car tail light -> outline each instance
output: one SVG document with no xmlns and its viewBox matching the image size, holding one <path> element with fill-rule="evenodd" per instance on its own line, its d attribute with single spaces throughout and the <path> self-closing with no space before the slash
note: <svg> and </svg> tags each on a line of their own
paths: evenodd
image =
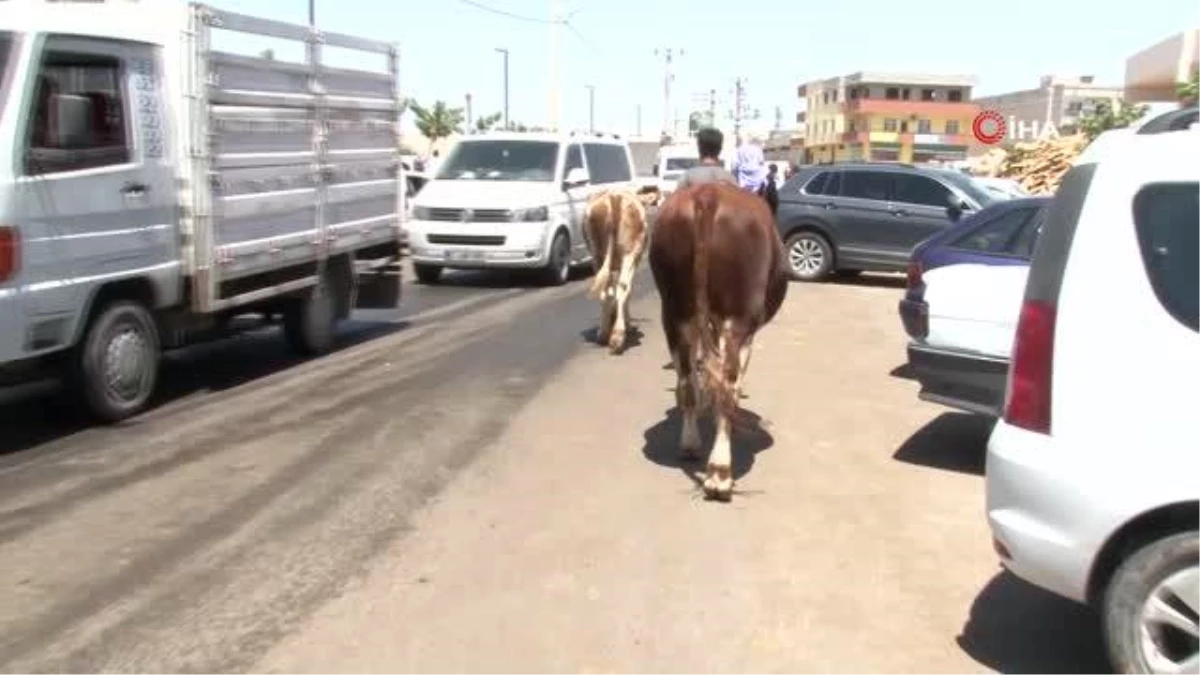
<svg viewBox="0 0 1200 675">
<path fill-rule="evenodd" d="M 1015 337 L 1004 418 L 1007 423 L 1034 432 L 1045 434 L 1050 433 L 1052 398 L 1052 377 L 1056 307 L 1048 302 L 1026 300 L 1022 307 Z"/>
<path fill-rule="evenodd" d="M 918 286 L 922 283 L 923 279 L 922 280 L 923 271 L 918 260 L 911 260 L 908 265 L 906 272 L 907 282 L 907 288 L 912 289 Z"/>
<path fill-rule="evenodd" d="M 19 267 L 20 259 L 20 245 L 18 234 L 15 228 L 0 225 L 0 282 L 7 281 L 15 275 Z"/>
</svg>

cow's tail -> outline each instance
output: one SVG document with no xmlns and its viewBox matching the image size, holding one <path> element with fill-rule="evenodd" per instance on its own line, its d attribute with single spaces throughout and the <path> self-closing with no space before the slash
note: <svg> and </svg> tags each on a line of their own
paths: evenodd
<svg viewBox="0 0 1200 675">
<path fill-rule="evenodd" d="M 599 259 L 602 265 L 597 269 L 589 289 L 588 294 L 596 299 L 602 297 L 603 290 L 609 285 L 613 269 L 614 244 L 615 232 L 611 232 L 609 227 L 596 227 L 595 219 L 602 217 L 608 219 L 612 218 L 613 199 L 611 194 L 606 192 L 592 197 L 588 203 L 584 218 L 584 231 L 591 234 L 590 239 L 594 239 L 596 235 L 600 235 L 605 241 L 604 245 L 605 249 Z M 595 256 L 598 252 L 594 248 L 599 242 L 591 241 L 589 245 Z"/>
<path fill-rule="evenodd" d="M 695 330 L 700 343 L 700 373 L 704 379 L 705 387 L 709 392 L 717 392 L 721 381 L 721 363 L 718 334 L 719 324 L 712 315 L 709 300 L 709 281 L 710 245 L 716 223 L 718 205 L 717 194 L 712 190 L 702 190 L 694 197 L 693 204 L 697 224 L 693 265 L 693 272 L 695 295 Z"/>
</svg>

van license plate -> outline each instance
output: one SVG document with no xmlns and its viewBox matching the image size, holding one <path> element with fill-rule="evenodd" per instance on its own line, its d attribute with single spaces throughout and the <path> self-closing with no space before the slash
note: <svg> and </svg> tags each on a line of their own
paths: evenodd
<svg viewBox="0 0 1200 675">
<path fill-rule="evenodd" d="M 483 252 L 479 251 L 474 251 L 467 250 L 463 251 L 446 251 L 445 255 L 447 260 L 462 261 L 478 261 L 484 259 Z"/>
</svg>

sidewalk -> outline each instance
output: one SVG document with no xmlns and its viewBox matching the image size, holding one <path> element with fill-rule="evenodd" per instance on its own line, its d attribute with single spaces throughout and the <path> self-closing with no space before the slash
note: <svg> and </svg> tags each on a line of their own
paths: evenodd
<svg viewBox="0 0 1200 675">
<path fill-rule="evenodd" d="M 254 670 L 278 672 L 606 672 L 610 671 L 733 672 L 977 672 L 1005 666 L 1006 650 L 968 634 L 975 656 L 996 654 L 994 663 L 981 664 L 956 643 L 979 595 L 999 572 L 984 517 L 982 483 L 976 472 L 940 470 L 892 459 L 913 434 L 945 410 L 916 401 L 915 384 L 887 375 L 904 360 L 904 339 L 895 313 L 896 287 L 794 284 L 780 316 L 759 334 L 746 383 L 745 409 L 761 416 L 771 437 L 743 432 L 735 438 L 736 490 L 732 504 L 702 502 L 694 482 L 674 461 L 679 419 L 665 417 L 674 401 L 655 293 L 633 304 L 632 313 L 644 335 L 640 344 L 617 358 L 590 344 L 521 412 L 488 454 L 439 496 L 381 563 L 270 652 Z M 965 453 L 979 453 L 979 424 L 967 421 L 947 438 Z M 1057 653 L 1034 669 L 1078 668 L 1078 656 Z"/>
</svg>

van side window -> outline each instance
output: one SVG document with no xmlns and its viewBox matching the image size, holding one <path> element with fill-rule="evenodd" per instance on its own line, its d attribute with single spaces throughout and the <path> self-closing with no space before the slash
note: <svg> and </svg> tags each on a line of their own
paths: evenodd
<svg viewBox="0 0 1200 675">
<path fill-rule="evenodd" d="M 56 50 L 51 37 L 44 50 L 27 116 L 29 121 L 25 173 L 31 175 L 70 171 L 129 163 L 131 156 L 123 82 L 125 78 L 121 61 L 113 56 Z"/>
<path fill-rule="evenodd" d="M 571 170 L 577 168 L 584 168 L 583 152 L 578 144 L 571 144 L 568 149 L 565 160 L 562 179 L 564 180 Z"/>
<path fill-rule="evenodd" d="M 1134 223 L 1144 268 L 1151 285 L 1163 308 L 1177 320 L 1192 330 L 1200 332 L 1200 229 L 1200 183 L 1152 183 L 1142 188 L 1133 200 Z"/>
<path fill-rule="evenodd" d="M 624 147 L 618 145 L 589 143 L 585 143 L 584 150 L 587 160 L 592 184 L 604 184 L 629 181 L 632 177 L 627 155 Z"/>
</svg>

